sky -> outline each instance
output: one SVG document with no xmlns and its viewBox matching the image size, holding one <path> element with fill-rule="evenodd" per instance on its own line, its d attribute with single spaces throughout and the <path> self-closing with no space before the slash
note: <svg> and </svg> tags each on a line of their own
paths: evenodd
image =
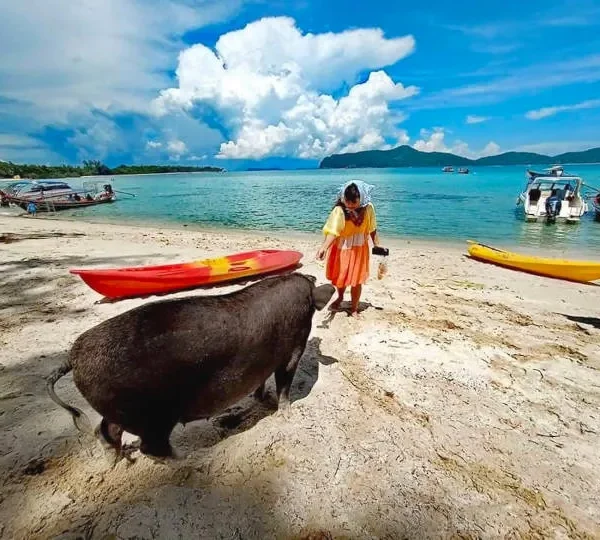
<svg viewBox="0 0 600 540">
<path fill-rule="evenodd" d="M 554 154 L 600 146 L 600 3 L 596 0 L 505 0 L 500 3 L 461 1 L 395 2 L 374 0 L 30 0 L 23 2 L 0 2 L 0 160 L 22 163 L 73 164 L 96 158 L 111 166 L 126 164 L 216 165 L 232 170 L 250 167 L 312 167 L 332 153 L 391 148 L 405 143 L 424 151 L 448 151 L 473 158 L 513 150 Z"/>
</svg>

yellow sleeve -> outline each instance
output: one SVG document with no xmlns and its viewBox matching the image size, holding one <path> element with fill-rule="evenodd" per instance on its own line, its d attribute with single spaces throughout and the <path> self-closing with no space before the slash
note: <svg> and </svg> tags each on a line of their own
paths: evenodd
<svg viewBox="0 0 600 540">
<path fill-rule="evenodd" d="M 368 204 L 370 205 L 367 208 L 367 231 L 369 234 L 377 230 L 377 223 L 376 216 L 374 208 L 372 204 Z"/>
<path fill-rule="evenodd" d="M 344 228 L 345 224 L 345 218 L 344 213 L 341 207 L 336 206 L 331 212 L 323 228 L 323 233 L 326 235 L 340 236 Z"/>
</svg>

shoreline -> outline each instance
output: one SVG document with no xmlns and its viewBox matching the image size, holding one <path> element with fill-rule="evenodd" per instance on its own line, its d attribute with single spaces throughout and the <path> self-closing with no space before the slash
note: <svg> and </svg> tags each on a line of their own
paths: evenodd
<svg viewBox="0 0 600 540">
<path fill-rule="evenodd" d="M 3 212 L 0 208 L 0 225 L 4 217 L 10 220 L 41 220 L 51 223 L 78 223 L 103 226 L 130 227 L 137 229 L 151 228 L 172 231 L 185 231 L 198 233 L 225 234 L 236 236 L 245 235 L 256 237 L 271 236 L 280 240 L 287 239 L 312 240 L 315 244 L 315 252 L 322 239 L 321 232 L 311 232 L 294 229 L 266 229 L 200 225 L 193 223 L 185 224 L 171 221 L 126 219 L 106 219 L 90 217 L 68 217 L 58 214 L 54 216 L 47 216 L 40 214 L 35 218 L 30 218 L 23 212 L 19 213 Z M 380 236 L 385 247 L 403 248 L 410 245 L 441 249 L 448 248 L 454 251 L 462 250 L 466 253 L 469 240 L 492 245 L 496 248 L 534 256 L 540 256 L 557 257 L 568 252 L 567 257 L 582 260 L 594 260 L 587 253 L 586 247 L 582 245 L 573 247 L 566 244 L 544 246 L 543 248 L 527 245 L 514 241 L 501 242 L 497 241 L 488 242 L 476 238 L 466 237 L 462 240 L 454 238 L 439 238 L 395 235 L 380 231 Z M 584 224 L 573 225 L 580 226 Z"/>
</svg>

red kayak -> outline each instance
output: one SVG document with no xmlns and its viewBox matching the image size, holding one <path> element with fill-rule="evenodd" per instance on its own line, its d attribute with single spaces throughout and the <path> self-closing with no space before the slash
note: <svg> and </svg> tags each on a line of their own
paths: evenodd
<svg viewBox="0 0 600 540">
<path fill-rule="evenodd" d="M 71 269 L 70 273 L 80 276 L 87 285 L 97 292 L 109 298 L 119 298 L 172 292 L 198 286 L 237 280 L 242 278 L 264 274 L 295 267 L 303 256 L 301 252 L 282 250 L 257 250 L 223 257 L 169 265 L 136 267 L 109 269 Z"/>
</svg>

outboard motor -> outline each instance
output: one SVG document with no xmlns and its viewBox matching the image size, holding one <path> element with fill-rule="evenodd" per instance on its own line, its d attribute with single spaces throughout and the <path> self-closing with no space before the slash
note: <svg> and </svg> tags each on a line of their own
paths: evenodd
<svg viewBox="0 0 600 540">
<path fill-rule="evenodd" d="M 546 215 L 546 219 L 547 223 L 554 223 L 559 215 L 561 210 L 562 204 L 560 199 L 557 195 L 553 195 L 548 197 L 545 203 Z"/>
</svg>

